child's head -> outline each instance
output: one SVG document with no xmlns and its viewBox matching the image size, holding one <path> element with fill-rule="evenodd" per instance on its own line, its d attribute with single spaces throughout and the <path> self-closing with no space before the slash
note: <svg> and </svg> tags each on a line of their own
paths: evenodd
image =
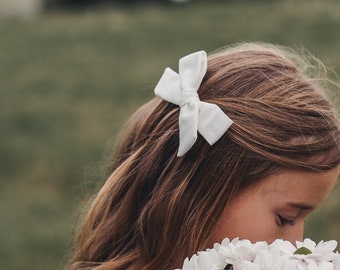
<svg viewBox="0 0 340 270">
<path fill-rule="evenodd" d="M 325 97 L 323 84 L 327 79 L 318 80 L 309 77 L 309 66 L 291 52 L 268 45 L 258 44 L 243 44 L 212 54 L 208 59 L 208 68 L 198 92 L 201 101 L 218 105 L 234 123 L 212 147 L 200 135 L 190 150 L 181 157 L 177 157 L 179 141 L 179 130 L 178 125 L 179 107 L 156 97 L 147 103 L 132 116 L 121 136 L 117 149 L 112 173 L 94 201 L 79 239 L 79 249 L 75 261 L 104 262 L 101 269 L 170 269 L 179 266 L 178 262 L 210 244 L 212 239 L 223 237 L 215 232 L 221 223 L 221 217 L 228 220 L 224 210 L 252 187 L 256 187 L 275 176 L 291 172 L 295 175 L 326 174 L 338 166 L 340 160 L 339 149 L 339 122 L 332 108 Z M 272 240 L 272 236 L 262 235 L 261 240 Z M 274 212 L 280 223 L 283 214 Z M 279 233 L 284 237 L 281 227 L 277 224 Z M 316 181 L 323 186 L 322 177 Z M 324 189 L 327 194 L 331 183 Z M 226 230 L 224 237 L 231 237 Z M 338 175 L 332 173 L 332 179 Z"/>
</svg>

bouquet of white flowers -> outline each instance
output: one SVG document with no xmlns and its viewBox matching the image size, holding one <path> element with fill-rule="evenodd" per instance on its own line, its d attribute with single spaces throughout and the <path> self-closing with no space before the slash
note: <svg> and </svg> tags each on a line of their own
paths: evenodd
<svg viewBox="0 0 340 270">
<path fill-rule="evenodd" d="M 283 240 L 277 240 L 270 244 L 263 242 L 252 243 L 247 240 L 240 240 L 236 238 L 231 241 L 226 238 L 219 244 L 215 244 L 213 248 L 205 251 L 201 251 L 191 257 L 190 259 L 186 258 L 181 270 L 340 270 L 340 254 L 335 251 L 337 244 L 336 240 L 326 241 L 322 241 L 317 244 L 310 239 L 306 239 L 302 242 L 297 242 L 295 247 L 291 242 Z"/>
</svg>

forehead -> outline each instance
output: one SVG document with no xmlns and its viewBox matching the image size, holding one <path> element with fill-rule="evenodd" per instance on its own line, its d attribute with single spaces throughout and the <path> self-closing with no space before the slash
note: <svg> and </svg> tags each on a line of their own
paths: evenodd
<svg viewBox="0 0 340 270">
<path fill-rule="evenodd" d="M 282 170 L 267 177 L 253 187 L 253 192 L 255 192 L 262 197 L 274 200 L 283 200 L 307 204 L 316 207 L 331 190 L 334 187 L 335 183 L 339 176 L 339 165 L 337 168 L 324 172 L 315 172 L 292 170 Z"/>
</svg>

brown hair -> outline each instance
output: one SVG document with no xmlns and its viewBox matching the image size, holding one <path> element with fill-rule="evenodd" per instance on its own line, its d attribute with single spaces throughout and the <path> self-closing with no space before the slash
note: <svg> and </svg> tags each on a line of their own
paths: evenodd
<svg viewBox="0 0 340 270">
<path fill-rule="evenodd" d="M 339 122 L 331 106 L 325 97 L 322 83 L 328 79 L 312 79 L 308 71 L 309 64 L 288 50 L 264 44 L 251 43 L 238 45 L 209 56 L 207 72 L 199 90 L 200 99 L 218 105 L 234 122 L 222 138 L 211 147 L 200 135 L 190 151 L 180 158 L 176 156 L 178 148 L 178 119 L 179 107 L 154 97 L 134 114 L 121 135 L 121 140 L 118 145 L 111 175 L 94 200 L 78 239 L 74 259 L 69 269 L 131 270 L 174 269 L 186 257 L 205 247 L 216 222 L 227 203 L 242 190 L 281 168 L 287 168 L 323 171 L 336 167 L 339 163 Z"/>
</svg>

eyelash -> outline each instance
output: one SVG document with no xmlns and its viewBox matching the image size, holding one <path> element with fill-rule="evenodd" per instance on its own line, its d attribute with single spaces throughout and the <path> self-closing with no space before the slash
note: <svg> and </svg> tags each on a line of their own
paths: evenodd
<svg viewBox="0 0 340 270">
<path fill-rule="evenodd" d="M 278 215 L 279 223 L 280 226 L 288 225 L 290 226 L 294 226 L 295 224 L 294 220 L 290 219 L 288 219 L 282 216 L 283 215 Z"/>
</svg>

